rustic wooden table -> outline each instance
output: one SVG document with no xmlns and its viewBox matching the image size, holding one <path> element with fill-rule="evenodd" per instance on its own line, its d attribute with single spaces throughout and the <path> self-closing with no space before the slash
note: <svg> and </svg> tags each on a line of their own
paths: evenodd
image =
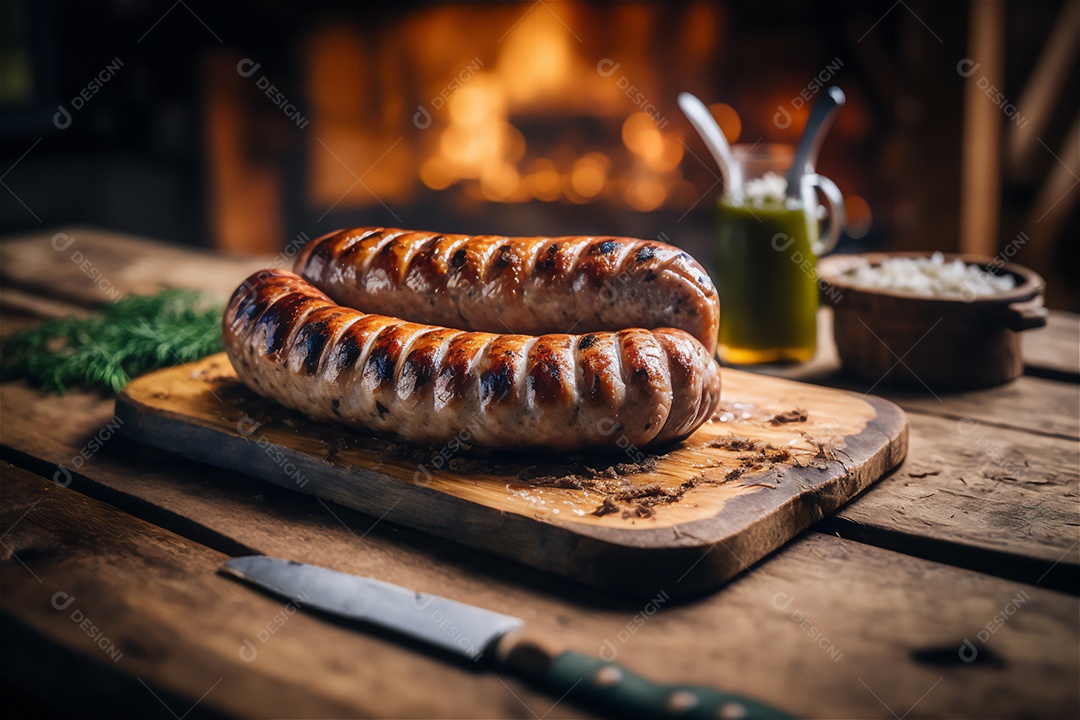
<svg viewBox="0 0 1080 720">
<path fill-rule="evenodd" d="M 1025 334 L 1027 374 L 1007 386 L 939 398 L 874 389 L 906 409 L 911 424 L 907 462 L 860 497 L 714 594 L 694 601 L 645 604 L 614 598 L 264 483 L 135 445 L 116 435 L 112 401 L 83 391 L 48 397 L 18 381 L 2 385 L 2 609 L 2 684 L 9 699 L 33 708 L 39 702 L 71 714 L 186 716 L 231 714 L 264 717 L 564 717 L 584 714 L 508 677 L 458 667 L 381 637 L 352 632 L 299 612 L 216 574 L 230 555 L 261 553 L 326 565 L 515 614 L 584 653 L 614 647 L 620 662 L 659 681 L 707 684 L 757 697 L 806 717 L 1080 717 L 1080 473 L 1080 329 L 1075 315 L 1052 313 L 1049 328 Z M 47 316 L 84 311 L 123 292 L 149 293 L 163 287 L 195 287 L 225 296 L 242 277 L 269 261 L 229 258 L 73 227 L 63 232 L 7 240 L 0 247 L 0 305 L 5 333 Z M 786 374 L 865 392 L 838 374 L 828 335 L 817 361 Z"/>
</svg>

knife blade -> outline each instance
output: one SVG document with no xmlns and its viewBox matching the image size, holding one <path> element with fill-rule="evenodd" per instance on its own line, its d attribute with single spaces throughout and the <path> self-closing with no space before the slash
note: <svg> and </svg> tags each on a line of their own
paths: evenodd
<svg viewBox="0 0 1080 720">
<path fill-rule="evenodd" d="M 636 675 L 615 663 L 553 646 L 548 638 L 529 632 L 521 619 L 434 595 L 421 593 L 389 583 L 283 559 L 260 556 L 232 558 L 221 569 L 226 573 L 291 601 L 299 607 L 382 628 L 471 661 L 490 661 L 499 669 L 512 672 L 555 695 L 609 714 L 629 717 L 670 718 L 791 718 L 786 714 L 754 700 L 702 686 L 657 684 Z"/>
</svg>

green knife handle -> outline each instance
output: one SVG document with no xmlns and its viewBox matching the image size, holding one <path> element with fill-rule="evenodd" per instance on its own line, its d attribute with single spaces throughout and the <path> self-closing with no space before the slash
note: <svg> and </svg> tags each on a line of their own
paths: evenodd
<svg viewBox="0 0 1080 720">
<path fill-rule="evenodd" d="M 606 714 L 624 717 L 657 718 L 703 718 L 733 720 L 745 719 L 788 718 L 792 716 L 761 703 L 706 687 L 691 685 L 663 685 L 651 682 L 626 670 L 617 664 L 579 653 L 567 651 L 555 656 L 548 667 L 544 682 L 555 697 L 566 697 L 577 703 L 590 706 Z"/>
</svg>

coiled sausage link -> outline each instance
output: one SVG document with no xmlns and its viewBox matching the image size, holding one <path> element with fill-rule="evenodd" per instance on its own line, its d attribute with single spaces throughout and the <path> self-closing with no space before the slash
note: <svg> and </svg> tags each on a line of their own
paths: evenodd
<svg viewBox="0 0 1080 720">
<path fill-rule="evenodd" d="M 309 242 L 295 259 L 294 270 L 340 304 L 402 319 L 468 330 L 532 334 L 609 331 L 631 328 L 677 327 L 689 332 L 711 353 L 715 351 L 719 321 L 718 293 L 704 270 L 689 254 L 665 243 L 617 237 L 531 237 L 471 236 L 408 231 L 394 228 L 370 227 L 338 231 Z"/>
<path fill-rule="evenodd" d="M 331 421 L 396 435 L 415 442 L 436 444 L 467 436 L 472 444 L 490 447 L 567 449 L 641 447 L 682 439 L 711 417 L 719 401 L 719 369 L 709 352 L 685 331 L 671 328 L 535 336 L 464 331 L 410 322 L 340 306 L 294 273 L 268 269 L 250 276 L 234 293 L 223 317 L 223 335 L 228 355 L 241 381 L 261 394 L 319 421 Z"/>
</svg>

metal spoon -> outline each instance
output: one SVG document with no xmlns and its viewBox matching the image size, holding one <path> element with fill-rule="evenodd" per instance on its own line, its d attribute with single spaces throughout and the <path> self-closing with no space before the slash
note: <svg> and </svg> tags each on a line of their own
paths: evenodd
<svg viewBox="0 0 1080 720">
<path fill-rule="evenodd" d="M 704 103 L 691 93 L 683 92 L 678 95 L 678 104 L 702 138 L 720 169 L 730 191 L 736 195 L 741 195 L 743 182 L 741 168 L 734 159 L 729 144 L 715 119 Z"/>
<path fill-rule="evenodd" d="M 788 198 L 798 198 L 801 191 L 802 177 L 808 172 L 813 172 L 821 145 L 838 109 L 846 103 L 846 96 L 838 87 L 832 86 L 819 96 L 811 111 L 791 167 L 786 175 L 787 185 L 786 194 Z"/>
</svg>

